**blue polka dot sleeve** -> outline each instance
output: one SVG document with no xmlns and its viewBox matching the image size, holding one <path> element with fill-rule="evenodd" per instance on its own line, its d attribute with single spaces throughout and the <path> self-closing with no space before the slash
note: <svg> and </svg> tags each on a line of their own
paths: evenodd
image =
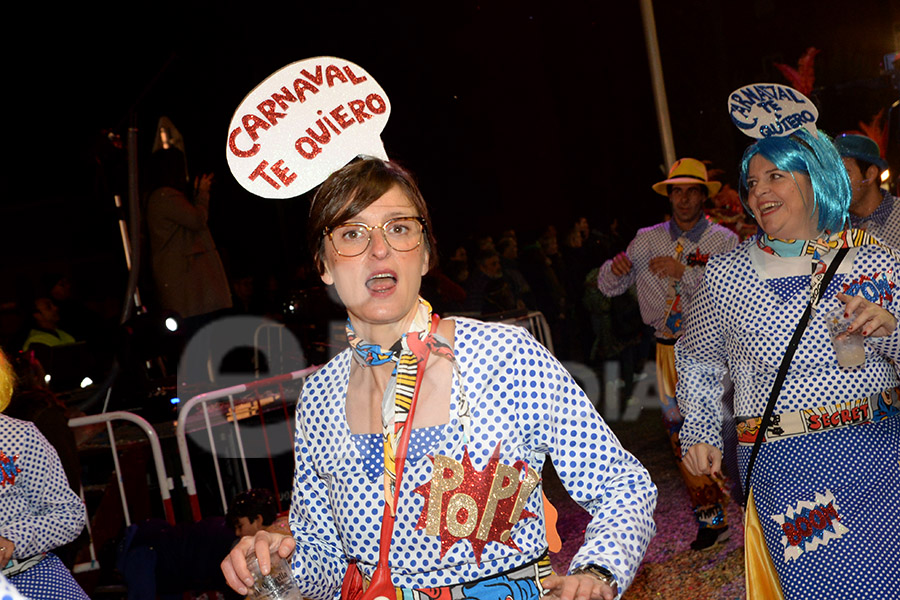
<svg viewBox="0 0 900 600">
<path fill-rule="evenodd" d="M 635 457 L 626 451 L 569 373 L 550 353 L 524 330 L 514 333 L 516 357 L 513 378 L 520 383 L 509 399 L 514 404 L 521 434 L 520 442 L 536 452 L 550 456 L 563 484 L 572 498 L 593 516 L 585 532 L 585 543 L 571 560 L 570 569 L 592 564 L 606 567 L 615 574 L 622 590 L 630 584 L 656 530 L 653 517 L 658 493 L 648 473 Z"/>
<path fill-rule="evenodd" d="M 330 508 L 327 484 L 320 478 L 309 459 L 310 453 L 305 433 L 308 424 L 302 420 L 302 413 L 298 409 L 295 433 L 295 470 L 290 515 L 291 531 L 298 544 L 292 559 L 292 568 L 304 597 L 313 600 L 325 600 L 339 595 L 342 577 L 348 566 Z M 346 501 L 354 500 L 348 497 Z"/>
<path fill-rule="evenodd" d="M 82 530 L 86 522 L 86 511 L 83 503 L 70 487 L 56 451 L 34 424 L 0 415 L 0 450 L 3 454 L 2 459 L 3 480 L 0 486 L 0 535 L 15 543 L 14 558 L 21 559 L 58 547 L 74 540 Z"/>
</svg>

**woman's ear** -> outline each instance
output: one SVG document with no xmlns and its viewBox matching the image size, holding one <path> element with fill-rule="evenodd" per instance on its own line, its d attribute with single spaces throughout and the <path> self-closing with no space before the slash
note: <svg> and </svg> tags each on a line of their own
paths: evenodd
<svg viewBox="0 0 900 600">
<path fill-rule="evenodd" d="M 334 280 L 330 272 L 328 265 L 325 261 L 321 261 L 321 267 L 320 278 L 325 284 L 330 286 L 334 284 Z"/>
</svg>

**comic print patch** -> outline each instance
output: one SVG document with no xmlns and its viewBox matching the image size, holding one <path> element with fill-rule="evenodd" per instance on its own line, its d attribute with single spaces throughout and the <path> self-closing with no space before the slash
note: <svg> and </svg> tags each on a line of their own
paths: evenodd
<svg viewBox="0 0 900 600">
<path fill-rule="evenodd" d="M 840 509 L 831 491 L 827 490 L 823 493 L 816 492 L 813 502 L 800 501 L 794 506 L 789 506 L 784 514 L 770 515 L 780 526 L 783 534 L 781 540 L 784 550 L 784 558 L 786 562 L 799 559 L 804 553 L 813 551 L 832 542 L 850 531 L 841 521 Z"/>
<path fill-rule="evenodd" d="M 871 276 L 863 275 L 858 278 L 843 284 L 843 293 L 852 296 L 861 295 L 867 300 L 881 306 L 886 302 L 892 302 L 895 285 L 893 278 L 893 269 L 888 269 L 884 271 L 872 274 Z"/>
</svg>

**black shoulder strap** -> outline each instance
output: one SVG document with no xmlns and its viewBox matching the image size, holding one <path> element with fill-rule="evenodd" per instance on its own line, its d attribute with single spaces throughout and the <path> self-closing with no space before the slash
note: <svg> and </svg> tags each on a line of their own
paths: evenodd
<svg viewBox="0 0 900 600">
<path fill-rule="evenodd" d="M 765 409 L 748 463 L 743 489 L 745 500 L 749 492 L 752 470 L 761 445 L 771 421 L 773 411 L 790 363 L 808 323 L 812 308 L 817 299 L 811 298 L 800 320 L 788 345 L 782 360 Z M 819 297 L 823 294 L 842 260 L 849 250 L 848 248 L 841 248 L 831 263 L 822 280 L 819 289 Z"/>
</svg>

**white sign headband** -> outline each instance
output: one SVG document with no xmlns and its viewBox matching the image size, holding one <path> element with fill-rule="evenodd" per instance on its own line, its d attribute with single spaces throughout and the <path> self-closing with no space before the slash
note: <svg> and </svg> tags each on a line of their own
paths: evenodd
<svg viewBox="0 0 900 600">
<path fill-rule="evenodd" d="M 753 138 L 760 139 L 771 137 L 785 137 L 802 128 L 807 129 L 813 136 L 818 137 L 816 123 L 818 111 L 814 104 L 804 95 L 795 89 L 779 84 L 758 83 L 741 87 L 730 94 L 728 100 L 728 110 L 733 123 L 745 134 Z"/>
<path fill-rule="evenodd" d="M 370 74 L 357 65 L 337 57 L 314 57 L 290 64 L 271 75 L 250 92 L 237 109 L 230 124 L 226 148 L 227 161 L 233 176 L 246 190 L 260 197 L 278 199 L 296 197 L 318 186 L 332 173 L 361 154 L 388 159 L 380 137 L 390 115 L 390 105 L 387 95 Z"/>
</svg>

